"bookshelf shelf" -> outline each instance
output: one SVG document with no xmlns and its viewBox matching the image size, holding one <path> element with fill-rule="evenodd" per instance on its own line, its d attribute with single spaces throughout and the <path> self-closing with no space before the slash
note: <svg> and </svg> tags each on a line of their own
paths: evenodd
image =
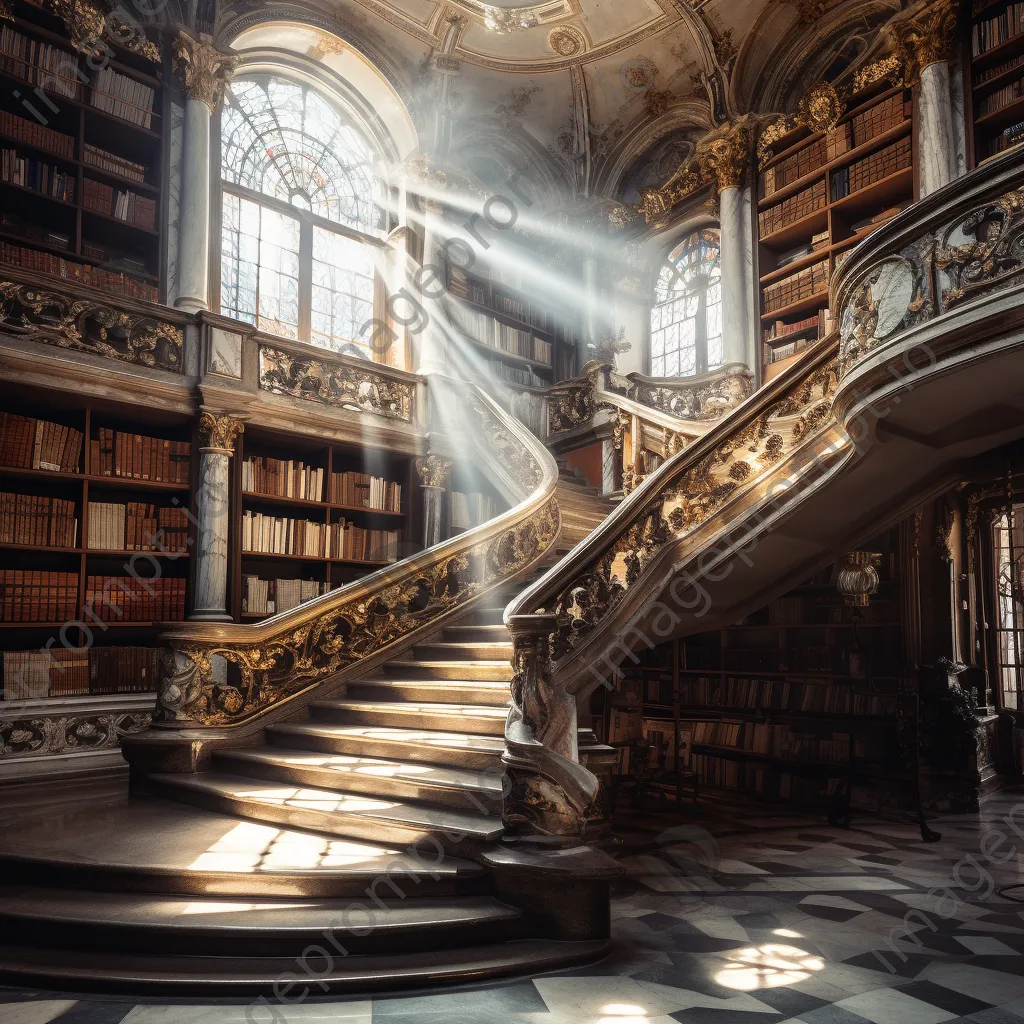
<svg viewBox="0 0 1024 1024">
<path fill-rule="evenodd" d="M 761 320 L 765 322 L 798 315 L 817 308 L 828 301 L 828 291 L 826 290 L 797 301 L 763 314 Z"/>
<path fill-rule="evenodd" d="M 540 361 L 512 353 L 478 340 L 463 331 L 462 335 L 471 344 L 477 348 L 498 357 L 502 360 L 536 368 L 549 372 L 552 370 L 552 363 Z"/>
<path fill-rule="evenodd" d="M 964 38 L 961 63 L 963 71 L 963 91 L 968 101 L 965 108 L 970 166 L 975 166 L 992 156 L 1024 140 L 1024 88 L 1024 5 L 1014 0 L 984 5 L 975 0 L 971 8 L 971 28 Z M 1002 105 L 990 109 L 1001 101 Z"/>
<path fill-rule="evenodd" d="M 316 509 L 323 509 L 356 513 L 367 515 L 400 518 L 407 514 L 403 511 L 395 511 L 306 499 L 259 493 L 260 492 L 242 491 L 243 501 L 255 503 L 260 503 Z"/>
</svg>

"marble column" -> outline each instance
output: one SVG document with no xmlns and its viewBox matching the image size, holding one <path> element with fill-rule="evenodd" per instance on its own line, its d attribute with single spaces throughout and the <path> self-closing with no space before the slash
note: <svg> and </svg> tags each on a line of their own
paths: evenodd
<svg viewBox="0 0 1024 1024">
<path fill-rule="evenodd" d="M 937 0 L 917 9 L 907 18 L 893 23 L 892 30 L 898 44 L 906 81 L 917 83 L 918 123 L 918 144 L 917 161 L 920 199 L 942 187 L 956 176 L 956 145 L 954 136 L 949 64 L 955 53 L 957 12 L 954 0 Z"/>
<path fill-rule="evenodd" d="M 200 484 L 197 494 L 197 531 L 191 619 L 203 621 L 233 621 L 227 610 L 230 462 L 236 438 L 244 430 L 244 424 L 234 416 L 203 412 L 200 421 Z"/>
<path fill-rule="evenodd" d="M 602 482 L 601 491 L 603 497 L 615 492 L 619 488 L 617 468 L 619 460 L 616 446 L 613 438 L 606 438 L 601 441 L 602 465 Z"/>
<path fill-rule="evenodd" d="M 757 325 L 755 321 L 752 210 L 749 182 L 756 134 L 752 120 L 746 117 L 723 125 L 698 143 L 696 155 L 704 173 L 715 183 L 719 199 L 724 357 L 725 362 L 743 363 L 752 370 L 757 364 Z"/>
<path fill-rule="evenodd" d="M 423 495 L 423 547 L 427 548 L 437 545 L 443 541 L 443 525 L 444 495 L 449 488 L 452 463 L 451 459 L 434 454 L 418 459 L 416 463 L 416 470 L 422 481 L 421 488 Z"/>
<path fill-rule="evenodd" d="M 597 255 L 590 249 L 583 259 L 581 268 L 584 293 L 583 330 L 581 341 L 582 350 L 579 354 L 578 371 L 591 357 L 591 353 L 595 351 L 600 343 L 600 328 L 601 318 L 599 308 L 600 299 L 599 288 L 599 272 Z"/>
<path fill-rule="evenodd" d="M 196 37 L 181 31 L 174 42 L 174 57 L 185 100 L 182 130 L 182 153 L 179 207 L 176 307 L 191 312 L 209 308 L 209 282 L 210 171 L 211 151 L 210 126 L 211 114 L 221 102 L 224 87 L 239 59 L 216 51 L 209 36 Z"/>
<path fill-rule="evenodd" d="M 448 368 L 447 337 L 443 325 L 448 321 L 438 300 L 439 290 L 442 286 L 444 270 L 441 264 L 438 247 L 444 236 L 443 225 L 443 205 L 434 199 L 423 198 L 423 225 L 424 233 L 422 267 L 416 282 L 417 300 L 426 314 L 415 345 L 416 357 L 416 372 L 423 375 L 434 373 L 445 374 Z"/>
</svg>

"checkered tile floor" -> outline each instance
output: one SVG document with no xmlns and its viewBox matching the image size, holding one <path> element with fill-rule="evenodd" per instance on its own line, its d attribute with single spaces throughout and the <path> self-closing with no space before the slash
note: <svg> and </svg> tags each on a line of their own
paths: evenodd
<svg viewBox="0 0 1024 1024">
<path fill-rule="evenodd" d="M 943 1024 L 956 1021 L 1003 1024 L 1024 1020 L 1024 906 L 998 894 L 1001 887 L 1023 881 L 1024 793 L 994 797 L 979 816 L 953 816 L 931 822 L 944 833 L 941 843 L 926 846 L 913 825 L 860 817 L 849 831 L 826 827 L 819 818 L 728 808 L 625 814 L 616 824 L 623 843 L 617 851 L 629 874 L 617 887 L 613 905 L 615 952 L 599 965 L 524 980 L 438 993 L 279 1007 L 274 1024 L 338 1021 L 342 1024 L 720 1024 Z M 0 989 L 0 1024 L 270 1024 L 271 1020 L 239 1004 L 139 1003 Z"/>
</svg>

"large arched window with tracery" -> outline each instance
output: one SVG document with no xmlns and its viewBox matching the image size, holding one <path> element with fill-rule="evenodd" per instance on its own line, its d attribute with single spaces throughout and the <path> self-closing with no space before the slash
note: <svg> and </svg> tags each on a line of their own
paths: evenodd
<svg viewBox="0 0 1024 1024">
<path fill-rule="evenodd" d="M 718 234 L 710 229 L 702 229 L 689 235 L 672 250 L 658 277 L 651 315 L 651 376 L 667 377 L 700 374 L 721 365 L 724 360 L 722 321 L 722 298 Z"/>
<path fill-rule="evenodd" d="M 221 119 L 222 241 L 221 276 L 221 312 L 275 334 L 328 348 L 370 356 L 376 273 L 379 256 L 373 152 L 365 137 L 337 106 L 309 85 L 274 75 L 239 76 L 227 89 Z"/>
</svg>

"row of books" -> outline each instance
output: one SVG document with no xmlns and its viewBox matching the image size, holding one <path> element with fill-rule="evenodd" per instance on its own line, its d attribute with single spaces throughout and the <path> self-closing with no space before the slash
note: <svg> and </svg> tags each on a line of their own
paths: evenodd
<svg viewBox="0 0 1024 1024">
<path fill-rule="evenodd" d="M 160 648 L 140 647 L 97 647 L 68 649 L 54 645 L 48 651 L 5 651 L 2 657 L 2 699 L 6 701 L 121 693 L 144 693 L 156 690 L 162 652 Z"/>
<path fill-rule="evenodd" d="M 763 340 L 766 344 L 778 341 L 796 334 L 807 332 L 819 338 L 825 337 L 831 328 L 831 317 L 828 309 L 822 309 L 813 315 L 791 323 L 777 320 L 767 329 L 763 333 Z"/>
<path fill-rule="evenodd" d="M 974 80 L 974 87 L 977 88 L 998 77 L 1024 64 L 1024 54 L 1020 54 L 1006 61 L 992 67 L 984 69 L 976 73 Z"/>
<path fill-rule="evenodd" d="M 26 545 L 74 548 L 77 543 L 77 521 L 74 501 L 44 496 L 2 492 L 0 496 L 0 543 Z"/>
<path fill-rule="evenodd" d="M 13 149 L 2 149 L 0 153 L 0 180 L 66 202 L 73 203 L 76 179 L 75 174 L 66 172 L 37 158 L 19 155 L 18 151 Z"/>
<path fill-rule="evenodd" d="M 140 578 L 132 576 L 95 576 L 86 577 L 86 605 L 101 622 L 179 621 L 184 620 L 186 579 L 172 577 Z"/>
<path fill-rule="evenodd" d="M 365 530 L 343 520 L 328 524 L 268 515 L 246 511 L 242 518 L 242 549 L 245 553 L 294 555 L 299 557 L 332 558 L 372 561 L 396 561 L 398 556 L 399 531 Z"/>
<path fill-rule="evenodd" d="M 530 331 L 516 328 L 496 320 L 482 312 L 453 302 L 449 307 L 451 318 L 466 334 L 481 344 L 528 359 L 550 364 L 553 356 L 553 347 L 551 343 L 533 335 Z"/>
<path fill-rule="evenodd" d="M 90 501 L 88 505 L 87 548 L 110 551 L 152 551 L 183 552 L 187 550 L 188 522 L 186 510 L 182 508 L 156 507 L 152 504 L 140 502 L 112 503 Z"/>
<path fill-rule="evenodd" d="M 272 615 L 289 610 L 328 592 L 330 588 L 328 583 L 314 580 L 292 579 L 276 579 L 266 580 L 254 575 L 244 575 L 243 583 L 242 611 L 246 613 Z"/>
<path fill-rule="evenodd" d="M 138 183 L 143 183 L 145 179 L 146 169 L 144 165 L 131 161 L 93 145 L 87 143 L 84 147 L 83 162 L 111 174 L 120 176 Z"/>
<path fill-rule="evenodd" d="M 761 198 L 767 198 L 808 175 L 827 162 L 827 140 L 825 136 L 813 141 L 761 173 L 759 180 Z"/>
<path fill-rule="evenodd" d="M 87 209 L 92 210 L 139 227 L 153 230 L 155 222 L 156 204 L 154 200 L 141 196 L 134 192 L 117 190 L 104 183 L 86 177 L 84 184 L 83 197 L 83 206 Z"/>
<path fill-rule="evenodd" d="M 834 788 L 836 779 L 826 782 L 822 779 L 797 775 L 787 771 L 705 754 L 695 754 L 693 764 L 703 785 L 722 788 L 743 790 L 772 799 L 799 801 L 817 801 L 829 795 Z M 837 769 L 837 777 L 843 774 Z"/>
<path fill-rule="evenodd" d="M 981 140 L 980 148 L 982 157 L 992 156 L 1024 141 L 1024 120 L 1003 130 L 1003 132 L 995 136 Z"/>
<path fill-rule="evenodd" d="M 138 281 L 119 272 L 109 271 L 39 251 L 7 243 L 0 243 L 0 261 L 52 276 L 73 281 L 112 293 L 157 302 L 159 294 L 158 289 L 152 284 Z"/>
<path fill-rule="evenodd" d="M 522 321 L 527 321 L 529 314 L 529 306 L 524 300 L 502 293 L 494 293 L 492 300 L 493 306 L 497 311 L 513 317 Z"/>
<path fill-rule="evenodd" d="M 497 359 L 492 359 L 489 363 L 490 372 L 496 379 L 537 388 L 543 388 L 548 386 L 548 382 L 537 375 L 530 367 L 513 365 Z"/>
<path fill-rule="evenodd" d="M 1024 32 L 1024 3 L 1019 2 L 1007 5 L 998 15 L 975 24 L 972 29 L 972 56 L 976 57 L 1000 45 L 1007 40 Z"/>
<path fill-rule="evenodd" d="M 452 491 L 450 495 L 451 501 L 451 526 L 455 529 L 467 529 L 480 525 L 494 517 L 495 513 L 495 503 L 492 495 L 480 493 Z"/>
<path fill-rule="evenodd" d="M 192 443 L 158 438 L 102 427 L 98 431 L 98 438 L 90 441 L 90 465 L 92 473 L 100 476 L 174 483 L 188 483 Z"/>
<path fill-rule="evenodd" d="M 449 278 L 449 293 L 456 298 L 466 299 L 480 305 L 487 305 L 487 293 L 485 288 L 470 277 L 460 268 L 452 267 Z"/>
<path fill-rule="evenodd" d="M 330 486 L 330 501 L 335 504 L 385 511 L 400 512 L 402 508 L 402 485 L 397 482 L 355 471 L 331 473 Z"/>
<path fill-rule="evenodd" d="M 850 715 L 888 715 L 895 712 L 895 695 L 857 692 L 849 685 L 814 680 L 802 681 L 798 678 L 783 680 L 711 675 L 681 679 L 680 684 L 680 703 L 687 706 L 772 712 Z"/>
<path fill-rule="evenodd" d="M 830 738 L 811 738 L 794 732 L 789 726 L 747 722 L 699 721 L 692 724 L 692 740 L 694 744 L 730 748 L 767 757 L 808 762 L 844 762 L 849 760 L 850 738 L 848 734 L 836 733 Z"/>
<path fill-rule="evenodd" d="M 867 187 L 899 171 L 912 166 L 912 140 L 907 136 L 894 143 L 846 167 L 832 172 L 830 184 L 832 201 L 836 201 Z"/>
<path fill-rule="evenodd" d="M 92 105 L 98 109 L 148 129 L 151 127 L 155 93 L 152 88 L 141 83 L 106 66 L 97 73 L 93 83 L 91 99 Z"/>
<path fill-rule="evenodd" d="M 0 621 L 7 623 L 48 622 L 56 623 L 78 618 L 77 609 L 79 578 L 78 573 L 12 569 L 0 569 Z"/>
<path fill-rule="evenodd" d="M 823 292 L 827 286 L 829 277 L 829 265 L 827 260 L 823 260 L 764 287 L 763 298 L 765 312 L 771 312 Z"/>
<path fill-rule="evenodd" d="M 311 467 L 300 461 L 250 456 L 245 459 L 242 466 L 242 490 L 248 493 L 268 495 L 314 501 L 323 501 L 325 469 Z"/>
<path fill-rule="evenodd" d="M 811 254 L 828 248 L 830 241 L 830 234 L 827 228 L 811 236 L 810 242 L 802 243 L 777 255 L 776 260 L 776 270 L 782 269 L 791 264 Z"/>
<path fill-rule="evenodd" d="M 84 435 L 74 428 L 44 420 L 4 412 L 0 414 L 0 465 L 16 468 L 37 469 L 55 472 L 78 472 Z"/>
<path fill-rule="evenodd" d="M 852 128 L 853 146 L 860 146 L 901 124 L 911 116 L 911 101 L 904 99 L 904 93 L 900 91 L 854 116 L 847 124 Z"/>
<path fill-rule="evenodd" d="M 75 139 L 71 136 L 46 128 L 34 120 L 26 119 L 5 111 L 0 111 L 0 134 L 67 159 L 74 159 Z"/>
<path fill-rule="evenodd" d="M 1019 79 L 996 90 L 985 97 L 978 102 L 976 112 L 977 116 L 984 116 L 998 111 L 1014 102 L 1024 94 L 1024 79 Z"/>
<path fill-rule="evenodd" d="M 823 209 L 827 206 L 825 183 L 823 179 L 757 214 L 761 238 L 780 230 L 818 210 Z"/>
<path fill-rule="evenodd" d="M 78 101 L 81 96 L 82 83 L 79 76 L 77 55 L 48 43 L 44 43 L 29 37 L 5 24 L 0 31 L 0 71 L 40 87 L 46 93 Z"/>
</svg>

